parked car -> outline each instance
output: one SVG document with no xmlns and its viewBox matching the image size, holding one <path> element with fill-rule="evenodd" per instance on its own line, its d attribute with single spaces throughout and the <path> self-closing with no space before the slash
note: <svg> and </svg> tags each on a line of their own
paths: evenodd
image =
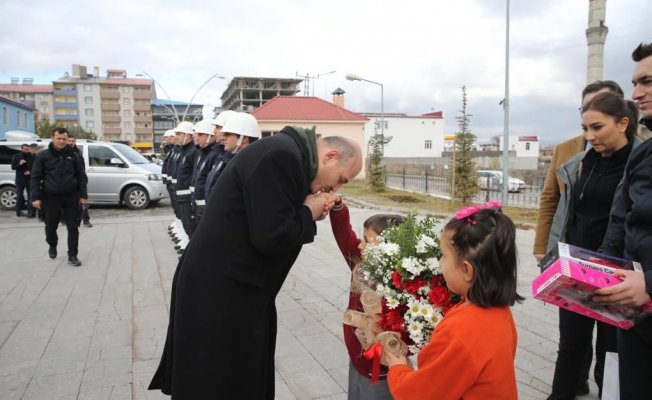
<svg viewBox="0 0 652 400">
<path fill-rule="evenodd" d="M 498 191 L 502 190 L 503 180 L 503 172 L 496 170 L 477 170 L 478 178 L 478 185 L 481 190 L 494 190 Z M 519 192 L 525 188 L 525 182 L 522 180 L 517 178 L 509 177 L 508 184 L 508 192 Z"/>
<path fill-rule="evenodd" d="M 127 145 L 120 143 L 100 141 L 84 140 L 79 139 L 76 144 L 85 160 L 85 166 L 88 179 L 88 199 L 90 204 L 123 204 L 131 209 L 143 209 L 167 196 L 167 191 L 161 176 L 161 167 L 151 162 Z M 16 200 L 15 185 L 15 171 L 11 170 L 11 159 L 14 154 L 20 151 L 21 144 L 36 142 L 32 140 L 18 141 L 0 140 L 0 209 L 14 209 Z M 36 143 L 46 148 L 49 144 L 50 139 L 38 139 Z"/>
</svg>

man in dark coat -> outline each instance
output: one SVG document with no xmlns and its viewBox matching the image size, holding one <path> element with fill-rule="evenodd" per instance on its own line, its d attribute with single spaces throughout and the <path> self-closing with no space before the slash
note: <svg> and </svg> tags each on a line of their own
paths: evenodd
<svg viewBox="0 0 652 400">
<path fill-rule="evenodd" d="M 21 147 L 21 151 L 13 156 L 11 162 L 11 166 L 12 170 L 15 170 L 16 200 L 16 216 L 22 216 L 22 209 L 26 207 L 28 211 L 28 217 L 34 217 L 35 213 L 29 201 L 30 185 L 30 173 L 34 157 L 28 144 L 23 144 Z M 24 191 L 26 190 L 28 194 L 27 203 L 24 195 Z"/>
<path fill-rule="evenodd" d="M 619 188 L 613 200 L 609 226 L 600 249 L 603 253 L 641 262 L 643 272 L 623 270 L 616 272 L 624 281 L 609 287 L 597 290 L 598 295 L 593 299 L 604 302 L 624 306 L 638 307 L 652 301 L 652 211 L 650 204 L 652 197 L 652 140 L 648 139 L 632 151 Z M 635 400 L 652 399 L 652 316 L 648 315 L 643 318 L 639 318 L 633 328 L 628 330 L 618 329 L 619 376 L 620 394 L 622 399 Z M 641 123 L 652 130 L 652 43 L 638 45 L 631 57 L 636 63 L 632 77 L 633 88 L 632 97 L 637 103 L 642 117 Z"/>
<path fill-rule="evenodd" d="M 57 229 L 63 211 L 66 216 L 66 222 L 68 233 L 68 263 L 74 266 L 80 266 L 81 262 L 77 259 L 79 234 L 77 221 L 79 217 L 79 205 L 87 203 L 87 178 L 82 158 L 71 149 L 67 144 L 68 131 L 64 128 L 55 128 L 53 132 L 52 141 L 47 149 L 39 153 L 33 165 L 31 176 L 31 190 L 33 205 L 36 209 L 45 208 L 46 241 L 49 245 L 49 258 L 56 258 L 58 240 Z"/>
<path fill-rule="evenodd" d="M 315 138 L 314 132 L 292 127 L 286 127 L 276 135 L 257 141 L 238 153 L 223 172 L 206 207 L 204 217 L 178 265 L 173 282 L 169 325 L 166 343 L 160 365 L 149 388 L 159 389 L 177 399 L 274 399 L 274 354 L 277 329 L 275 299 L 303 244 L 312 242 L 316 233 L 315 221 L 324 217 L 336 200 L 329 193 L 355 177 L 361 171 L 362 159 L 360 147 L 351 140 L 340 137 Z"/>
</svg>

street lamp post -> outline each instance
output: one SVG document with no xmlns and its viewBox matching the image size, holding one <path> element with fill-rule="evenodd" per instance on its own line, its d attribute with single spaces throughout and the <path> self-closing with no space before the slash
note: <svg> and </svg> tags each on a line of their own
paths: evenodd
<svg viewBox="0 0 652 400">
<path fill-rule="evenodd" d="M 142 74 L 143 74 L 150 78 L 154 83 L 158 85 L 166 96 L 171 105 L 172 101 L 170 97 L 164 87 L 159 82 L 146 72 L 142 70 Z M 172 108 L 169 107 L 163 104 L 161 104 L 163 107 L 174 114 L 177 124 L 181 121 L 175 107 L 172 104 Z M 140 74 L 135 75 L 139 77 Z"/>
<path fill-rule="evenodd" d="M 385 142 L 384 129 L 385 124 L 384 119 L 384 88 L 382 83 L 377 82 L 369 80 L 353 74 L 347 74 L 345 79 L 352 81 L 363 81 L 378 85 L 380 86 L 381 92 L 381 112 L 380 116 L 381 122 L 381 151 L 384 156 L 384 146 Z"/>
<path fill-rule="evenodd" d="M 213 79 L 216 78 L 221 79 L 225 79 L 224 75 L 223 77 L 218 75 L 220 74 L 216 73 L 211 76 L 200 86 L 198 88 L 192 96 L 189 102 L 188 103 L 183 115 L 183 120 L 185 120 L 188 110 L 192 102 L 201 89 Z"/>
</svg>

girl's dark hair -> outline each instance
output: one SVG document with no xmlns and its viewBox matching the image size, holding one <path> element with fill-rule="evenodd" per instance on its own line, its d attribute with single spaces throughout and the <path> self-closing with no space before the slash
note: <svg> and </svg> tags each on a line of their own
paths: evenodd
<svg viewBox="0 0 652 400">
<path fill-rule="evenodd" d="M 517 253 L 515 241 L 515 227 L 510 218 L 504 215 L 500 209 L 488 208 L 476 212 L 467 218 L 459 219 L 454 218 L 447 223 L 444 230 L 452 233 L 452 246 L 459 258 L 472 264 L 474 269 L 474 280 L 466 296 L 470 302 L 481 307 L 495 307 L 512 306 L 516 302 L 521 302 L 524 298 L 517 293 Z"/>
<path fill-rule="evenodd" d="M 381 235 L 385 229 L 386 229 L 390 226 L 395 226 L 403 222 L 404 217 L 400 215 L 394 214 L 377 214 L 370 217 L 363 223 L 363 227 L 366 229 L 368 228 L 374 231 L 376 234 Z"/>
<path fill-rule="evenodd" d="M 629 122 L 625 132 L 626 135 L 629 140 L 633 139 L 637 134 L 638 130 L 638 109 L 636 105 L 633 101 L 626 100 L 616 94 L 608 92 L 603 92 L 598 94 L 590 101 L 582 107 L 582 113 L 590 110 L 594 110 L 613 117 L 616 122 L 622 120 L 622 118 L 627 117 Z"/>
<path fill-rule="evenodd" d="M 614 81 L 610 80 L 599 80 L 589 84 L 583 89 L 582 94 L 582 100 L 589 94 L 598 92 L 604 89 L 607 89 L 611 92 L 619 95 L 624 98 L 624 93 L 622 89 L 618 83 Z"/>
</svg>

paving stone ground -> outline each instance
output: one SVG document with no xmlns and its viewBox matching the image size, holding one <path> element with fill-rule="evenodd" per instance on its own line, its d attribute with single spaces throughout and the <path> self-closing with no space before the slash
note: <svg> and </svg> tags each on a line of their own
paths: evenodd
<svg viewBox="0 0 652 400">
<path fill-rule="evenodd" d="M 145 390 L 159 361 L 167 327 L 171 281 L 177 262 L 177 255 L 167 234 L 167 227 L 172 217 L 169 209 L 158 207 L 152 211 L 138 212 L 101 209 L 93 211 L 93 228 L 81 228 L 79 257 L 84 266 L 76 268 L 67 264 L 65 256 L 66 227 L 60 227 L 59 257 L 53 261 L 48 258 L 43 226 L 34 220 L 15 217 L 13 212 L 0 212 L 0 399 L 102 399 L 166 399 L 160 392 Z M 279 325 L 276 356 L 276 399 L 346 399 L 348 360 L 342 337 L 341 317 L 348 300 L 349 274 L 326 220 L 317 224 L 319 233 L 313 244 L 305 246 L 277 299 Z M 528 400 L 545 399 L 550 389 L 558 340 L 556 308 L 531 299 L 529 284 L 537 272 L 531 253 L 534 232 L 518 230 L 517 238 L 520 255 L 519 290 L 528 300 L 512 308 L 520 336 L 515 365 L 520 399 Z M 361 228 L 363 220 L 379 210 L 352 209 L 352 226 Z M 591 394 L 580 399 L 597 399 L 597 389 L 592 382 Z"/>
</svg>

